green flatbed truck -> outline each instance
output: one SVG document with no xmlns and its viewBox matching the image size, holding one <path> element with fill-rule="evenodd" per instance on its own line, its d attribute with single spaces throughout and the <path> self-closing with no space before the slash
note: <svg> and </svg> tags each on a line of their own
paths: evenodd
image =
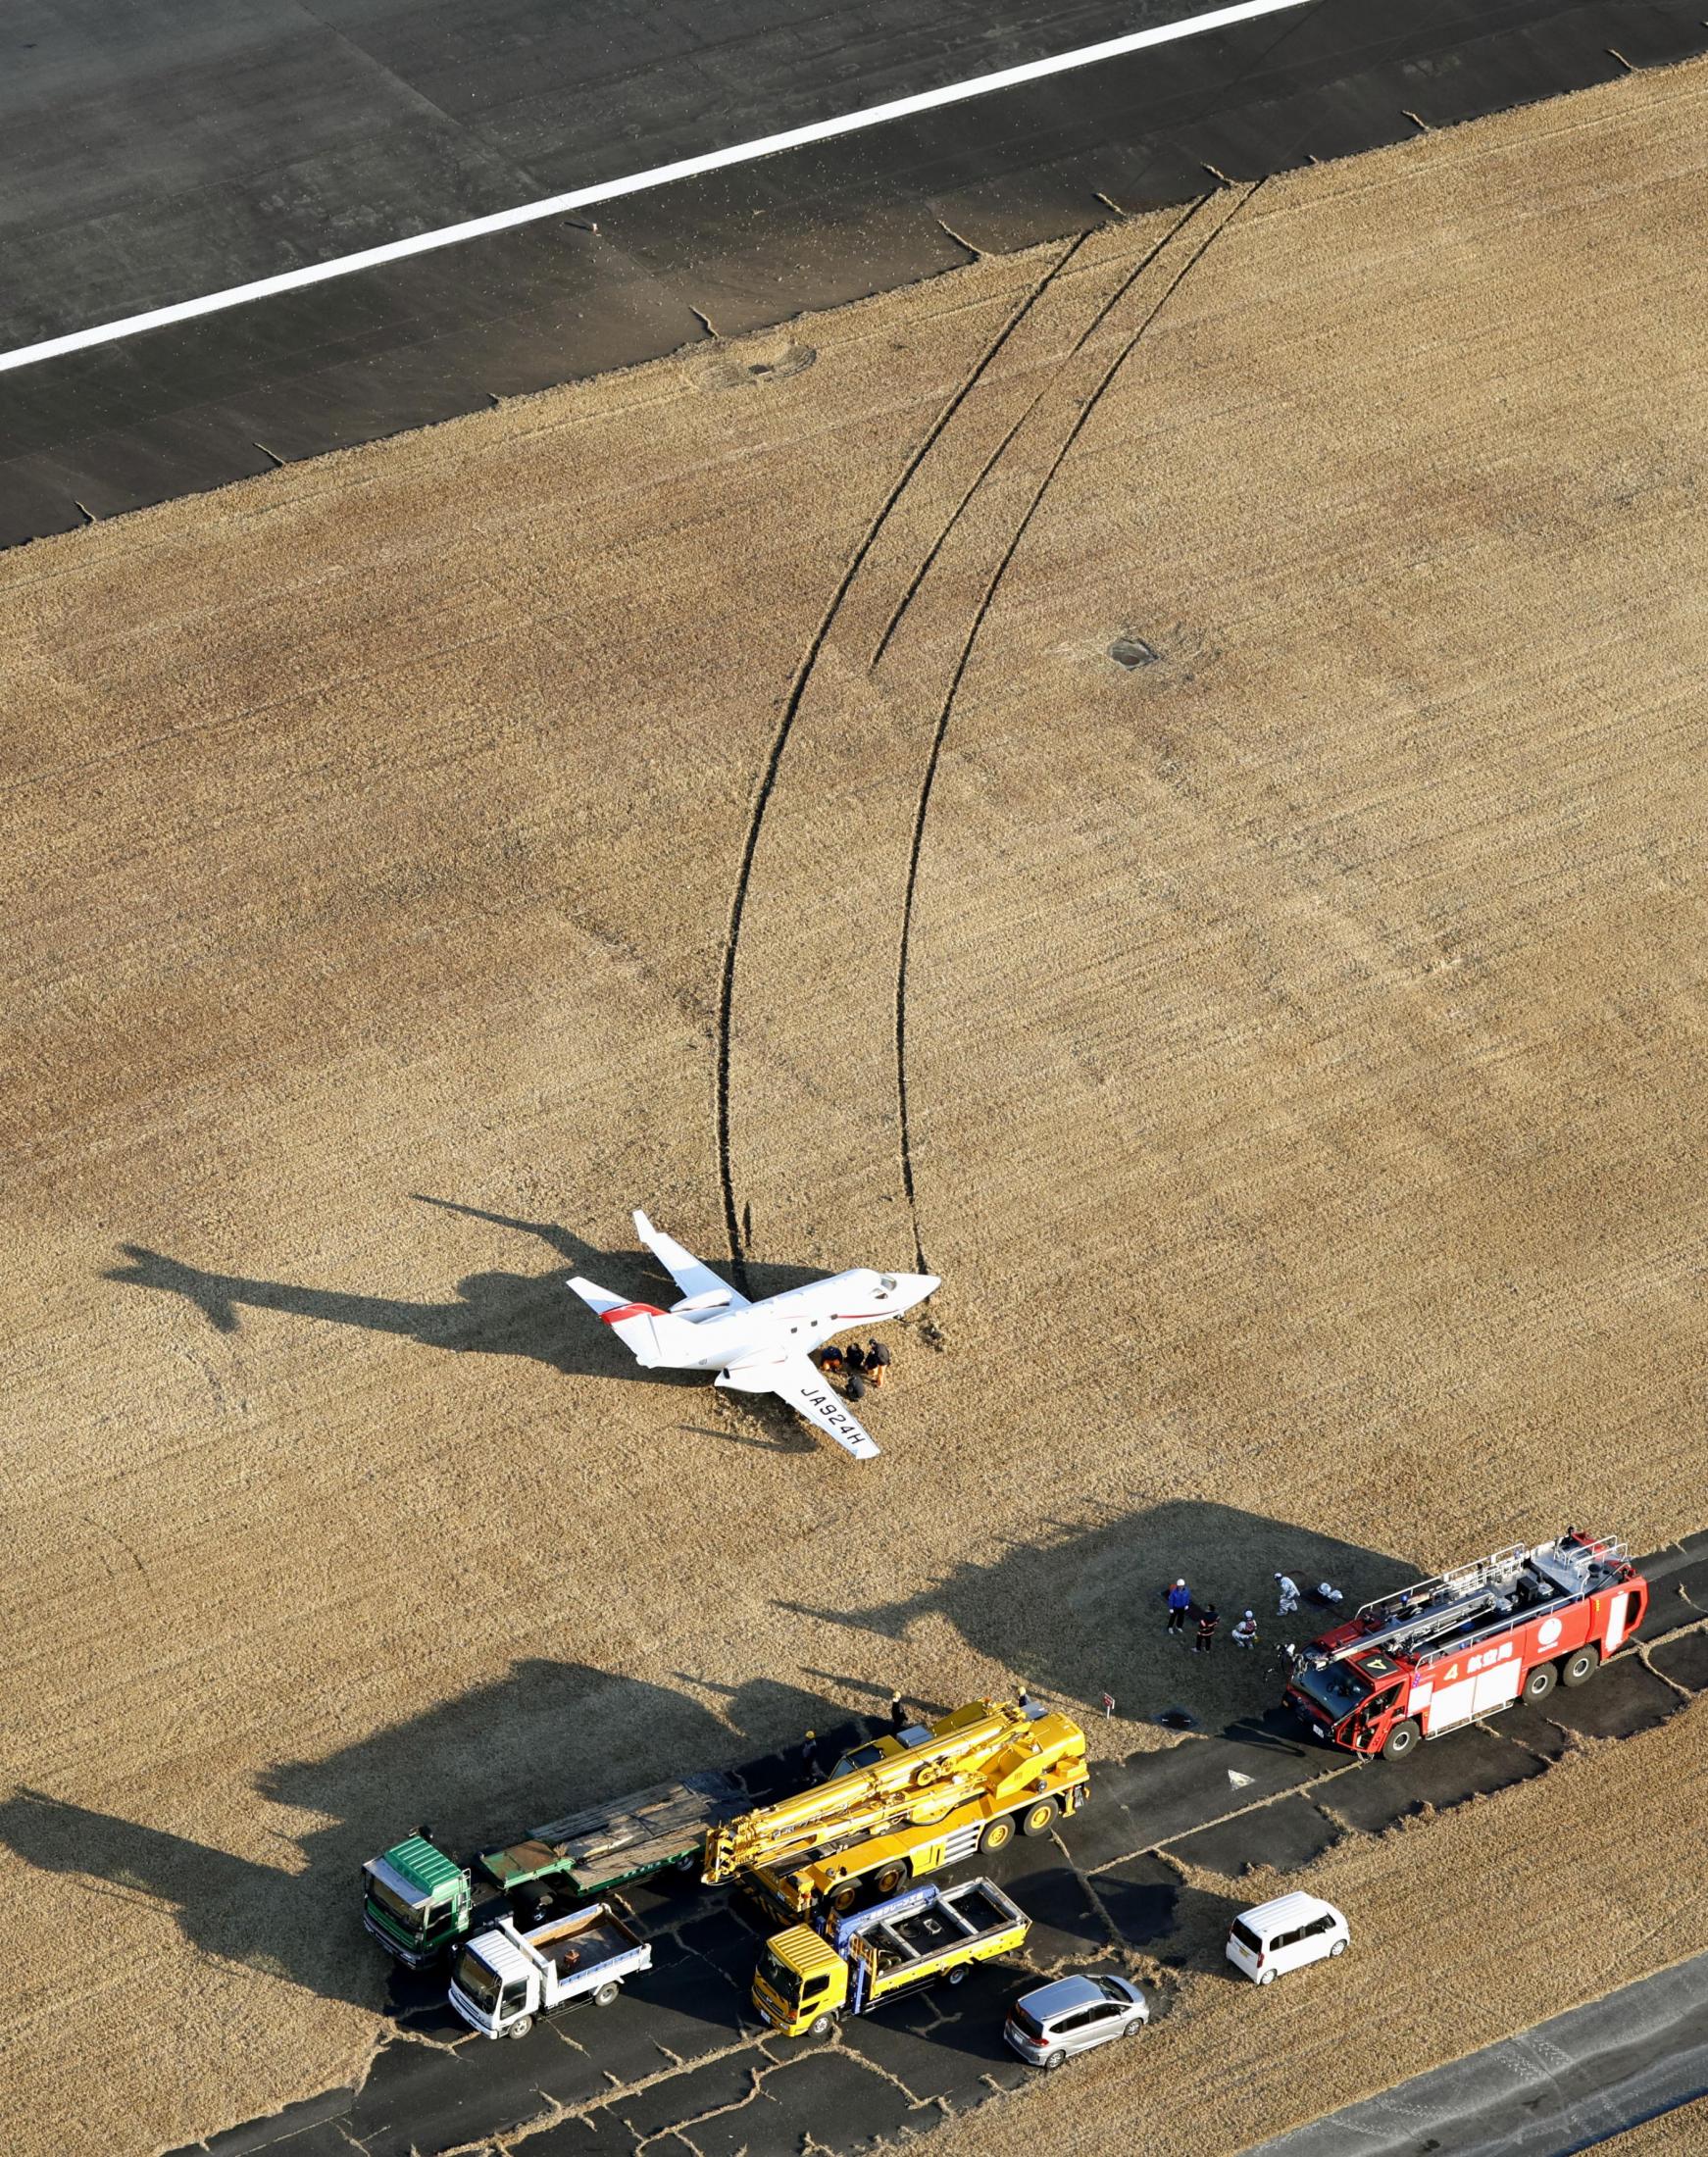
<svg viewBox="0 0 1708 2157">
<path fill-rule="evenodd" d="M 424 1830 L 412 1833 L 362 1866 L 364 1926 L 395 1959 L 414 1969 L 432 1963 L 476 1930 L 523 1913 L 532 1923 L 545 1907 L 567 1908 L 607 1896 L 624 1886 L 675 1868 L 697 1878 L 710 1829 L 751 1809 L 752 1800 L 732 1775 L 702 1771 L 601 1806 L 581 1809 L 461 1863 L 440 1849 Z"/>
</svg>

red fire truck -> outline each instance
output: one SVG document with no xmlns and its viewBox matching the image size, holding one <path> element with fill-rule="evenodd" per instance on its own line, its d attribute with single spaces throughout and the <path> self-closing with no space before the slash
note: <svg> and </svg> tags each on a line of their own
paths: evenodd
<svg viewBox="0 0 1708 2157">
<path fill-rule="evenodd" d="M 1357 1754 L 1403 1758 L 1421 1742 L 1520 1700 L 1540 1701 L 1556 1684 L 1579 1685 L 1634 1634 L 1647 1607 L 1648 1587 L 1621 1543 L 1570 1530 L 1558 1538 L 1530 1547 L 1516 1545 L 1366 1604 L 1355 1616 L 1313 1642 L 1296 1657 L 1286 1690 L 1286 1701 L 1320 1739 Z"/>
</svg>

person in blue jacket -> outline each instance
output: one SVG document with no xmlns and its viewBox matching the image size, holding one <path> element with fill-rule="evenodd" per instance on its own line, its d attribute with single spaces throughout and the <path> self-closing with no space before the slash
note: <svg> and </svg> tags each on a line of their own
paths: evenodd
<svg viewBox="0 0 1708 2157">
<path fill-rule="evenodd" d="M 1167 1591 L 1166 1601 L 1168 1610 L 1167 1632 L 1178 1636 L 1181 1635 L 1185 1618 L 1192 1605 L 1191 1595 L 1184 1579 L 1178 1579 Z"/>
</svg>

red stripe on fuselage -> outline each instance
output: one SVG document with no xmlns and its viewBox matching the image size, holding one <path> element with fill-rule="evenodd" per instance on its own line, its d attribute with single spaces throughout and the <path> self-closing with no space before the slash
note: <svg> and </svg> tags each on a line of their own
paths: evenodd
<svg viewBox="0 0 1708 2157">
<path fill-rule="evenodd" d="M 666 1315 L 660 1308 L 643 1302 L 630 1302 L 600 1314 L 604 1323 L 614 1325 L 629 1319 L 641 1316 L 657 1316 Z"/>
</svg>

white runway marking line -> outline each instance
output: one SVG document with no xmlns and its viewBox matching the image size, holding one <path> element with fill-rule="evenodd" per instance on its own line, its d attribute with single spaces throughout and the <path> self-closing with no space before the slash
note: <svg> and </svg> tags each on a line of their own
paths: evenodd
<svg viewBox="0 0 1708 2157">
<path fill-rule="evenodd" d="M 12 370 L 398 260 L 919 114 L 1152 47 L 1309 4 L 1309 0 L 1239 0 L 1209 12 L 816 123 L 365 250 L 0 353 L 0 372 Z"/>
</svg>

